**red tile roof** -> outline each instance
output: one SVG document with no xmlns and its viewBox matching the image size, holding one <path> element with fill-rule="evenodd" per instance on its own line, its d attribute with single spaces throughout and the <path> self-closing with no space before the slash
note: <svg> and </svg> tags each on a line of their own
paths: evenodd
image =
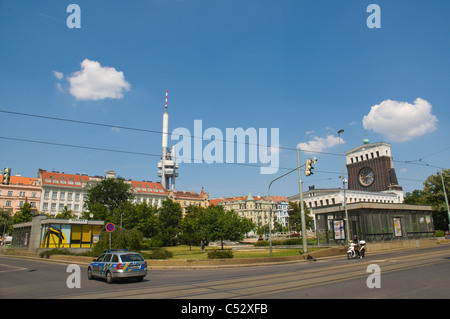
<svg viewBox="0 0 450 319">
<path fill-rule="evenodd" d="M 139 193 L 154 194 L 167 194 L 168 192 L 164 189 L 160 183 L 149 182 L 141 181 L 130 181 L 131 184 L 135 191 Z"/>
<path fill-rule="evenodd" d="M 10 184 L 17 185 L 37 186 L 38 186 L 39 182 L 39 179 L 37 178 L 26 177 L 20 176 L 10 176 Z M 0 175 L 0 184 L 2 183 L 3 179 L 3 175 Z"/>
<path fill-rule="evenodd" d="M 42 185 L 50 185 L 57 186 L 55 185 L 66 187 L 72 187 L 81 188 L 83 183 L 88 182 L 90 178 L 89 176 L 85 175 L 68 174 L 56 172 L 48 172 L 42 171 Z"/>
</svg>

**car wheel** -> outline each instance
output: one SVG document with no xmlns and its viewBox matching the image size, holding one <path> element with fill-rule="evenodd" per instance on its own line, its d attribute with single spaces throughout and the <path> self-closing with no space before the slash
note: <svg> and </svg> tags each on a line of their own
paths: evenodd
<svg viewBox="0 0 450 319">
<path fill-rule="evenodd" d="M 140 276 L 142 277 L 138 277 L 135 279 L 139 282 L 143 280 L 144 276 Z"/>
<path fill-rule="evenodd" d="M 94 278 L 92 271 L 92 270 L 89 266 L 88 271 L 88 279 L 91 280 Z"/>
<path fill-rule="evenodd" d="M 112 273 L 109 271 L 106 273 L 106 282 L 109 284 L 111 284 L 113 281 Z"/>
</svg>

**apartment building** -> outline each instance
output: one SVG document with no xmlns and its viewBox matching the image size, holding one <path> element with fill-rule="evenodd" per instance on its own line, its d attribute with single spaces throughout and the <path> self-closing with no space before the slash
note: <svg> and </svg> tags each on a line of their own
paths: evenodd
<svg viewBox="0 0 450 319">
<path fill-rule="evenodd" d="M 71 174 L 55 172 L 48 172 L 39 168 L 38 177 L 42 186 L 41 204 L 39 210 L 42 213 L 48 213 L 52 215 L 57 215 L 66 207 L 74 212 L 77 217 L 86 211 L 85 202 L 89 189 L 106 178 L 116 178 L 116 172 L 111 170 L 106 172 L 106 176 L 90 176 L 83 174 Z M 142 181 L 124 180 L 124 183 L 130 185 L 131 189 L 134 194 L 134 198 L 132 202 L 137 204 L 145 202 L 150 205 L 161 206 L 163 201 L 168 198 L 168 192 L 164 189 L 160 183 L 155 183 L 147 181 Z"/>
<path fill-rule="evenodd" d="M 259 227 L 268 224 L 270 221 L 270 212 L 267 197 L 258 196 L 254 196 L 250 193 L 246 196 L 214 199 L 210 201 L 210 205 L 219 205 L 223 206 L 225 210 L 234 210 L 240 217 L 249 218 Z M 284 226 L 288 226 L 288 205 L 287 198 L 283 196 L 271 196 L 272 227 L 274 221 L 280 223 Z"/>
<path fill-rule="evenodd" d="M 205 207 L 209 206 L 209 193 L 204 192 L 203 186 L 199 195 L 196 191 L 180 191 L 172 190 L 168 192 L 168 198 L 172 199 L 175 202 L 179 203 L 182 209 L 183 216 L 185 215 L 186 209 L 189 205 L 196 206 Z"/>
<path fill-rule="evenodd" d="M 90 177 L 82 174 L 69 174 L 57 172 L 56 171 L 50 172 L 40 169 L 38 171 L 38 177 L 42 188 L 39 212 L 45 214 L 47 213 L 54 216 L 61 212 L 64 208 L 66 206 L 68 210 L 72 210 L 78 218 L 85 211 L 84 202 L 89 186 Z"/>
<path fill-rule="evenodd" d="M 4 176 L 0 176 L 0 209 L 9 210 L 13 214 L 19 211 L 25 203 L 30 203 L 32 211 L 38 211 L 40 205 L 41 189 L 39 179 L 17 175 L 8 177 L 9 180 L 3 184 Z"/>
</svg>

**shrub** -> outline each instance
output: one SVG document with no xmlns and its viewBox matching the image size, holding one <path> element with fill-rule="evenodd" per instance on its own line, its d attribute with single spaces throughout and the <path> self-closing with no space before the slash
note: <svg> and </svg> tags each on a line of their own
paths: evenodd
<svg viewBox="0 0 450 319">
<path fill-rule="evenodd" d="M 444 231 L 440 230 L 436 230 L 435 233 L 435 237 L 444 237 L 445 233 L 444 235 Z"/>
<path fill-rule="evenodd" d="M 233 258 L 233 252 L 230 250 L 214 250 L 209 252 L 208 253 L 207 255 L 208 259 L 218 259 Z"/>
<path fill-rule="evenodd" d="M 66 249 L 54 249 L 50 250 L 44 251 L 39 254 L 40 258 L 44 258 L 48 259 L 51 255 L 71 255 L 70 251 Z"/>
<path fill-rule="evenodd" d="M 163 248 L 160 248 L 153 251 L 149 253 L 142 253 L 142 255 L 144 258 L 145 259 L 167 259 L 173 257 L 173 253 Z"/>
</svg>

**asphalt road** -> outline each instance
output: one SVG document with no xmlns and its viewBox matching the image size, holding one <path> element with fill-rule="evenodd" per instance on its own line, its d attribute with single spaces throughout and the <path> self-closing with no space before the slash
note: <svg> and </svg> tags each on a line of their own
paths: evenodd
<svg viewBox="0 0 450 319">
<path fill-rule="evenodd" d="M 440 245 L 435 247 L 393 251 L 385 253 L 369 254 L 363 259 L 348 260 L 344 257 L 301 262 L 292 264 L 212 269 L 162 270 L 150 270 L 146 278 L 141 282 L 132 281 L 109 284 L 102 280 L 88 280 L 86 275 L 87 267 L 81 266 L 81 275 L 80 288 L 68 288 L 67 281 L 72 272 L 67 272 L 68 265 L 49 262 L 14 258 L 0 257 L 0 299 L 54 299 L 58 298 L 99 299 L 177 299 L 190 300 L 203 299 L 250 300 L 279 299 L 351 299 L 355 298 L 372 299 L 403 299 L 407 298 L 434 299 L 450 299 L 450 245 Z M 375 264 L 379 272 L 367 271 Z M 368 288 L 368 280 L 370 285 L 379 287 Z"/>
</svg>

